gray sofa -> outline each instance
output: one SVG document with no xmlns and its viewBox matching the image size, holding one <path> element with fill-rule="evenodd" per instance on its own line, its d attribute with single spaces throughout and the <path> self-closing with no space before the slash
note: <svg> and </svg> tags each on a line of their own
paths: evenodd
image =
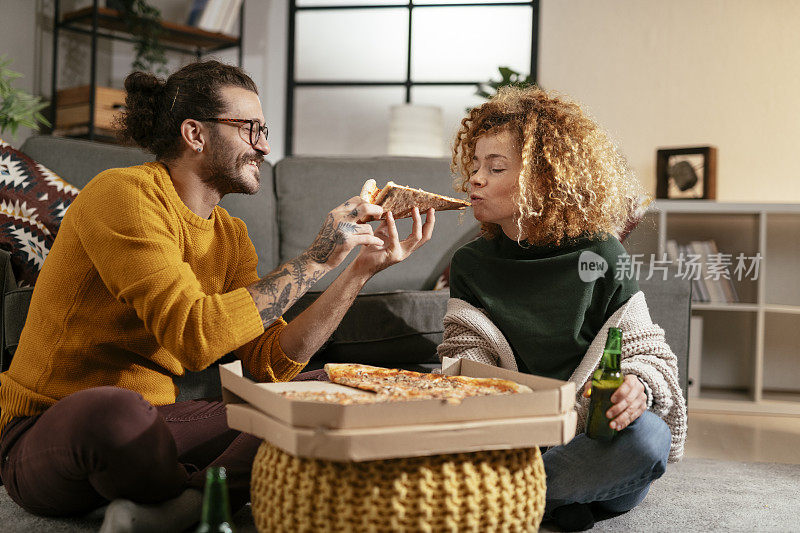
<svg viewBox="0 0 800 533">
<path fill-rule="evenodd" d="M 435 349 L 442 337 L 442 320 L 448 296 L 448 292 L 431 290 L 456 249 L 477 235 L 477 225 L 469 214 L 438 213 L 433 239 L 405 261 L 380 273 L 370 280 L 332 337 L 312 359 L 309 368 L 318 368 L 327 361 L 360 362 L 385 366 L 429 369 L 438 363 Z M 264 275 L 281 263 L 298 255 L 311 243 L 328 211 L 359 191 L 366 177 L 374 178 L 381 184 L 389 179 L 444 194 L 451 193 L 451 178 L 446 159 L 399 157 L 292 157 L 279 161 L 274 167 L 266 163 L 261 167 L 261 189 L 257 195 L 229 195 L 223 199 L 222 206 L 245 222 L 259 257 L 259 274 Z M 150 156 L 136 149 L 64 138 L 38 136 L 27 139 L 21 150 L 77 187 L 82 187 L 96 174 L 108 168 L 132 165 L 151 160 Z M 679 358 L 681 383 L 685 393 L 691 282 L 671 276 L 668 281 L 641 281 L 654 320 L 666 330 L 667 340 Z M 25 319 L 32 290 L 28 288 L 17 288 L 6 255 L 0 258 L 2 286 L 1 364 L 6 367 L 16 348 Z M 218 394 L 218 375 L 215 367 L 199 373 L 190 373 L 179 381 L 181 399 Z M 288 321 L 309 305 L 342 269 L 343 265 L 323 279 L 285 314 Z M 401 236 L 409 232 L 410 220 L 400 220 L 398 226 Z"/>
</svg>

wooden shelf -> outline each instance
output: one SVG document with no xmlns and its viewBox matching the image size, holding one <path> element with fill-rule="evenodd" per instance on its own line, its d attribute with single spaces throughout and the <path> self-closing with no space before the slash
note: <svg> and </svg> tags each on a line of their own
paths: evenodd
<svg viewBox="0 0 800 533">
<path fill-rule="evenodd" d="M 85 139 L 90 139 L 88 125 L 84 125 L 68 128 L 55 129 L 51 134 L 54 136 L 78 138 Z M 116 131 L 96 127 L 94 131 L 94 140 L 100 142 L 115 144 L 121 144 Z"/>
<path fill-rule="evenodd" d="M 737 413 L 741 414 L 766 415 L 796 416 L 800 415 L 800 402 L 788 400 L 781 401 L 763 400 L 758 402 L 743 397 L 738 399 L 709 398 L 701 396 L 696 398 L 691 398 L 688 403 L 688 411 L 693 412 L 724 413 Z"/>
<path fill-rule="evenodd" d="M 733 311 L 756 312 L 762 309 L 766 312 L 770 313 L 787 314 L 800 314 L 800 306 L 791 305 L 771 304 L 739 303 L 725 303 L 703 302 L 696 302 L 692 301 L 692 311 Z"/>
<path fill-rule="evenodd" d="M 701 302 L 692 302 L 691 306 L 693 311 L 695 310 L 700 311 L 708 310 L 717 311 L 741 311 L 754 312 L 759 310 L 759 304 L 743 303 L 723 303 Z"/>
<path fill-rule="evenodd" d="M 765 304 L 763 309 L 767 312 L 771 313 L 794 314 L 800 314 L 800 306 L 790 305 Z"/>
<path fill-rule="evenodd" d="M 218 49 L 239 46 L 239 38 L 226 34 L 210 32 L 194 27 L 163 21 L 161 22 L 164 31 L 160 37 L 163 41 L 194 48 L 219 50 Z M 129 33 L 128 28 L 119 11 L 111 9 L 99 7 L 97 11 L 98 21 L 98 28 Z M 61 23 L 62 27 L 81 26 L 91 28 L 93 16 L 93 7 L 89 7 L 64 14 Z"/>
</svg>

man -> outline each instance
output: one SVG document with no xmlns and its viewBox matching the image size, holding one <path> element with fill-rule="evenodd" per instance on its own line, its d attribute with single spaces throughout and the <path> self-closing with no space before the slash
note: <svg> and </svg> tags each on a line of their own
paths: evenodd
<svg viewBox="0 0 800 533">
<path fill-rule="evenodd" d="M 224 194 L 258 192 L 260 163 L 269 151 L 265 121 L 254 82 L 239 69 L 212 60 L 187 65 L 164 81 L 136 71 L 126 79 L 127 98 L 122 133 L 156 156 L 156 163 L 102 172 L 85 187 L 69 209 L 36 284 L 27 320 L 11 368 L 0 377 L 0 473 L 12 499 L 33 513 L 57 516 L 84 513 L 115 499 L 106 513 L 104 529 L 183 529 L 198 518 L 204 471 L 209 466 L 226 466 L 233 505 L 247 502 L 251 463 L 259 443 L 257 438 L 228 429 L 222 403 L 205 400 L 177 403 L 173 377 L 205 368 L 232 350 L 257 379 L 272 381 L 291 380 L 335 329 L 365 282 L 375 273 L 402 260 L 430 239 L 434 224 L 432 209 L 423 224 L 416 210 L 411 236 L 400 242 L 391 212 L 376 230 L 357 220 L 382 214 L 382 209 L 355 196 L 330 212 L 310 248 L 260 280 L 256 274 L 257 256 L 243 223 L 217 206 Z M 356 258 L 307 310 L 287 325 L 280 315 L 323 275 L 338 266 L 356 246 L 362 246 Z"/>
</svg>

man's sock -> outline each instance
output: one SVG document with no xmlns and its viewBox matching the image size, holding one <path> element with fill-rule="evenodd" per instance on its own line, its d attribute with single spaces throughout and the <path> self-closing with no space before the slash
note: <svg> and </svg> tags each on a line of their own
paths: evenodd
<svg viewBox="0 0 800 533">
<path fill-rule="evenodd" d="M 588 504 L 580 503 L 574 503 L 559 507 L 553 510 L 552 517 L 558 527 L 564 531 L 582 531 L 590 529 L 595 525 L 594 517 Z"/>
<path fill-rule="evenodd" d="M 199 521 L 202 509 L 202 493 L 195 489 L 186 489 L 182 494 L 175 498 L 159 504 L 140 504 L 124 499 L 116 499 L 108 505 L 100 533 L 127 533 L 168 532 L 183 531 Z"/>
</svg>

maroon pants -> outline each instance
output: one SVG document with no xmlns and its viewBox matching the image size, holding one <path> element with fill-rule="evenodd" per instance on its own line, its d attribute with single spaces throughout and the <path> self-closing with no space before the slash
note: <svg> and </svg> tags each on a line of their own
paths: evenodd
<svg viewBox="0 0 800 533">
<path fill-rule="evenodd" d="M 155 407 L 133 391 L 114 387 L 99 387 L 78 392 L 64 398 L 40 415 L 13 419 L 5 428 L 0 443 L 0 475 L 10 497 L 29 512 L 40 515 L 63 516 L 82 514 L 101 506 L 116 498 L 124 498 L 143 503 L 160 502 L 177 496 L 188 487 L 203 489 L 205 470 L 210 466 L 224 466 L 227 470 L 232 509 L 236 509 L 248 501 L 251 466 L 261 439 L 229 429 L 223 404 L 219 401 L 197 400 Z"/>
</svg>

